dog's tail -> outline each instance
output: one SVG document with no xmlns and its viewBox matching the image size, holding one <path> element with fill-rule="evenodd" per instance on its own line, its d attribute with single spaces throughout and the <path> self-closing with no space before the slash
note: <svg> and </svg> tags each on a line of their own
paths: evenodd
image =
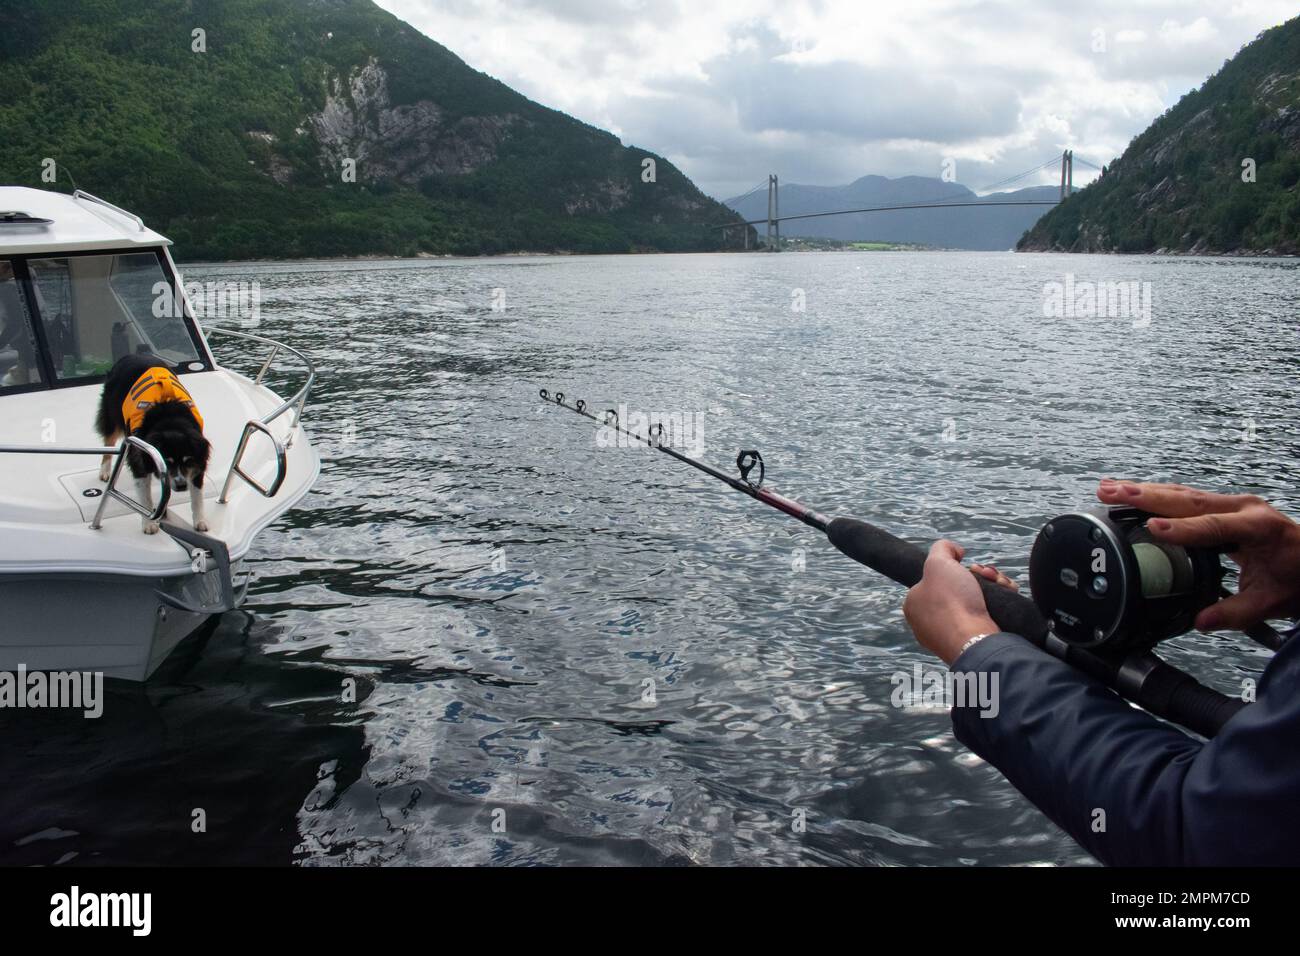
<svg viewBox="0 0 1300 956">
<path fill-rule="evenodd" d="M 119 430 L 112 411 L 109 406 L 109 401 L 106 394 L 102 393 L 96 416 L 96 430 L 106 444 Z"/>
</svg>

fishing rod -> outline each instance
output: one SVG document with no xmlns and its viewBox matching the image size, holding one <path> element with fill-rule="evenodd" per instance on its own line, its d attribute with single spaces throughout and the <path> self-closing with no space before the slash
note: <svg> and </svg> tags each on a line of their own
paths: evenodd
<svg viewBox="0 0 1300 956">
<path fill-rule="evenodd" d="M 1118 516 L 1088 513 L 1061 516 L 1043 527 L 1031 558 L 1031 584 L 1049 568 L 1062 582 L 1075 578 L 1074 589 L 1063 603 L 1085 594 L 1085 604 L 1068 604 L 1070 611 L 1088 611 L 1090 618 L 1051 606 L 1046 614 L 1034 600 L 976 575 L 991 618 L 1001 630 L 1017 635 L 1098 680 L 1153 715 L 1175 722 L 1204 737 L 1212 737 L 1247 703 L 1205 687 L 1193 677 L 1161 660 L 1150 650 L 1158 641 L 1189 629 L 1196 610 L 1219 597 L 1222 572 L 1214 555 L 1215 576 L 1204 554 L 1193 549 L 1159 548 L 1143 538 L 1133 508 Z M 540 397 L 673 458 L 825 534 L 832 545 L 847 556 L 910 589 L 922 579 L 927 551 L 861 519 L 828 516 L 764 486 L 765 465 L 758 450 L 741 450 L 736 457 L 737 478 L 671 447 L 660 421 L 645 436 L 627 429 L 613 408 L 595 415 L 581 398 L 569 403 L 563 393 L 540 389 Z M 1096 567 L 1097 554 L 1112 560 L 1110 575 L 1094 574 L 1079 588 L 1080 573 Z M 1051 590 L 1044 582 L 1043 592 L 1056 601 L 1061 589 Z"/>
</svg>

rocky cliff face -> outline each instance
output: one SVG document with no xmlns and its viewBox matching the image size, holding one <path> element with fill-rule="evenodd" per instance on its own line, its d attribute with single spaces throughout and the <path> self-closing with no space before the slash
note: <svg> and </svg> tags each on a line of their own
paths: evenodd
<svg viewBox="0 0 1300 956">
<path fill-rule="evenodd" d="M 522 121 L 517 114 L 465 116 L 449 121 L 446 111 L 429 98 L 394 107 L 389 93 L 387 72 L 373 57 L 348 77 L 331 76 L 324 106 L 307 119 L 317 141 L 323 166 L 330 171 L 339 169 L 346 158 L 356 159 L 359 177 L 369 181 L 389 180 L 413 187 L 427 176 L 466 175 L 492 163 L 512 126 Z"/>
<path fill-rule="evenodd" d="M 1196 91 L 1190 93 L 1139 136 L 1101 178 L 1044 217 L 1021 240 L 1017 248 L 1031 251 L 1295 254 L 1300 251 L 1300 17 L 1260 35 Z"/>
</svg>

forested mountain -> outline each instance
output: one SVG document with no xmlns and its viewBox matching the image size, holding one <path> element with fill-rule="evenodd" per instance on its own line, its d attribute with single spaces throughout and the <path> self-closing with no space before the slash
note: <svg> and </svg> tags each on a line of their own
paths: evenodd
<svg viewBox="0 0 1300 956">
<path fill-rule="evenodd" d="M 1042 218 L 1018 243 L 1021 250 L 1057 250 L 1091 252 L 1146 252 L 1150 251 L 1300 253 L 1300 60 L 1300 21 L 1299 17 L 1261 34 L 1195 91 L 1188 94 L 1137 137 L 1102 177 Z"/>
<path fill-rule="evenodd" d="M 680 251 L 719 248 L 720 233 L 704 224 L 739 218 L 700 191 L 666 159 L 536 103 L 464 63 L 454 54 L 367 0 L 28 0 L 0 5 L 0 182 L 70 190 L 75 184 L 130 209 L 177 242 L 179 254 L 188 259 L 439 253 Z M 48 159 L 55 163 L 56 183 L 42 182 Z M 646 159 L 655 161 L 650 183 Z M 730 245 L 742 244 L 736 228 Z"/>
</svg>

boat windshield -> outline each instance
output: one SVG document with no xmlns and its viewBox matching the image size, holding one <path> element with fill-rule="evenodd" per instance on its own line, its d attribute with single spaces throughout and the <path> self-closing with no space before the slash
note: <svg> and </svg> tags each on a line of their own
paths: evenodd
<svg viewBox="0 0 1300 956">
<path fill-rule="evenodd" d="M 38 357 L 38 349 L 31 318 L 11 263 L 0 259 L 0 391 L 17 389 L 42 384 L 44 376 Z"/>
<path fill-rule="evenodd" d="M 140 351 L 156 354 L 173 365 L 196 370 L 206 368 L 191 325 L 173 292 L 173 283 L 158 251 L 28 257 L 0 263 L 0 324 L 0 371 L 0 391 L 53 383 L 87 383 L 103 377 L 119 357 Z"/>
</svg>

